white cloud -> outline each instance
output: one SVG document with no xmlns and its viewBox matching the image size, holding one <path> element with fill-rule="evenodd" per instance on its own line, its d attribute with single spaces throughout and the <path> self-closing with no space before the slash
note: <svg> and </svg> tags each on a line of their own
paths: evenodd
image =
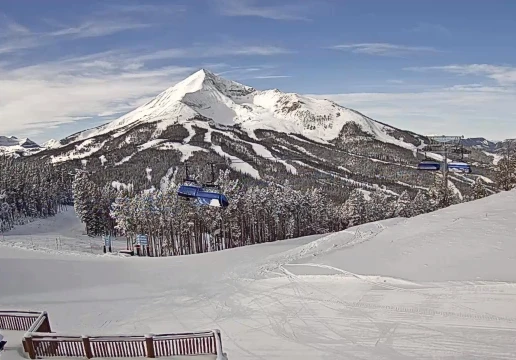
<svg viewBox="0 0 516 360">
<path fill-rule="evenodd" d="M 249 16 L 266 18 L 276 20 L 296 20 L 307 21 L 311 20 L 306 15 L 308 12 L 309 8 L 308 4 L 301 4 L 298 2 L 294 4 L 280 4 L 279 1 L 277 5 L 271 6 L 262 6 L 256 5 L 257 1 L 251 0 L 217 0 L 217 4 L 222 14 L 228 16 Z"/>
<path fill-rule="evenodd" d="M 512 90 L 494 91 L 496 88 L 487 88 L 474 84 L 470 86 L 462 86 L 432 91 L 416 93 L 363 93 L 311 95 L 315 97 L 330 99 L 346 107 L 352 108 L 382 122 L 404 129 L 410 130 L 420 134 L 439 133 L 446 133 L 470 136 L 483 136 L 489 138 L 507 138 L 516 136 L 516 124 L 511 114 L 516 114 L 516 91 Z"/>
<path fill-rule="evenodd" d="M 117 7 L 84 16 L 79 22 L 76 18 L 75 24 L 64 24 L 51 19 L 41 19 L 47 25 L 47 29 L 35 31 L 19 23 L 5 15 L 0 13 L 0 54 L 4 54 L 15 53 L 22 50 L 33 49 L 50 45 L 63 40 L 70 40 L 105 36 L 127 31 L 147 28 L 159 25 L 163 23 L 158 21 L 144 22 L 142 21 L 139 13 L 135 13 L 136 9 L 128 5 L 120 7 L 118 11 L 114 11 Z M 152 10 L 153 6 L 148 5 L 144 5 L 140 11 L 147 12 Z"/>
<path fill-rule="evenodd" d="M 457 65 L 436 66 L 428 67 L 414 67 L 404 68 L 407 70 L 423 72 L 430 71 L 442 71 L 456 74 L 464 76 L 469 75 L 476 75 L 485 76 L 496 81 L 502 85 L 512 85 L 516 84 L 516 67 L 510 66 L 501 66 L 489 64 L 461 64 Z"/>
<path fill-rule="evenodd" d="M 7 15 L 0 13 L 0 38 L 5 37 L 9 37 L 15 35 L 24 35 L 30 33 L 29 29 L 23 25 L 9 18 Z"/>
<path fill-rule="evenodd" d="M 188 67 L 169 66 L 155 70 L 125 70 L 126 63 L 112 63 L 108 66 L 88 67 L 88 72 L 84 70 L 83 62 L 71 59 L 64 62 L 59 61 L 11 70 L 0 69 L 0 133 L 21 133 L 33 136 L 48 128 L 91 117 L 104 116 L 109 113 L 130 111 L 136 104 L 174 84 L 196 69 Z"/>
<path fill-rule="evenodd" d="M 21 50 L 33 49 L 42 47 L 64 40 L 97 37 L 109 35 L 125 31 L 146 28 L 152 25 L 129 20 L 124 20 L 120 19 L 114 20 L 105 20 L 97 19 L 87 21 L 75 26 L 70 27 L 60 26 L 58 29 L 45 32 L 41 32 L 35 33 L 26 28 L 13 28 L 12 25 L 6 28 L 0 27 L 0 32 L 4 36 L 0 36 L 0 54 L 4 54 L 15 53 Z"/>
<path fill-rule="evenodd" d="M 365 54 L 377 56 L 399 56 L 409 54 L 427 53 L 438 52 L 440 51 L 432 47 L 422 46 L 410 46 L 386 43 L 359 43 L 355 44 L 350 44 L 336 45 L 329 48 L 335 50 L 348 51 L 359 54 Z"/>
<path fill-rule="evenodd" d="M 144 55 L 138 55 L 132 58 L 136 62 L 172 59 L 191 58 L 212 58 L 228 56 L 270 56 L 288 54 L 292 53 L 292 51 L 285 48 L 274 46 L 248 46 L 240 44 L 220 44 L 216 46 L 208 44 L 204 45 L 200 45 L 184 48 L 176 48 L 160 50 L 148 53 Z"/>
<path fill-rule="evenodd" d="M 67 27 L 45 34 L 45 37 L 51 38 L 58 37 L 87 38 L 90 37 L 97 37 L 109 35 L 129 30 L 132 30 L 151 27 L 151 25 L 128 20 L 123 20 L 117 19 L 116 21 L 112 20 L 94 20 L 87 21 L 75 27 Z"/>
<path fill-rule="evenodd" d="M 191 67 L 169 65 L 155 68 L 148 68 L 146 63 L 129 51 L 112 50 L 100 53 L 68 58 L 27 66 L 17 67 L 12 64 L 0 64 L 0 134 L 6 133 L 32 137 L 43 140 L 50 136 L 41 133 L 49 133 L 49 129 L 65 124 L 77 123 L 77 129 L 88 128 L 91 121 L 97 117 L 107 117 L 104 122 L 108 121 L 120 114 L 131 110 L 187 76 L 201 67 L 209 68 L 214 71 L 235 70 L 231 77 L 238 77 L 252 71 L 255 76 L 268 75 L 269 66 L 260 66 L 241 68 L 235 68 L 223 63 L 208 64 Z M 231 53 L 232 49 L 226 51 L 220 46 L 218 55 Z"/>
</svg>

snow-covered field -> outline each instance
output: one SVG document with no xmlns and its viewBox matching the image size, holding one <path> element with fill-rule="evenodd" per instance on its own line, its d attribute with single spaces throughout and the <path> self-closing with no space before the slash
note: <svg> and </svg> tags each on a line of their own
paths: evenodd
<svg viewBox="0 0 516 360">
<path fill-rule="evenodd" d="M 211 330 L 215 328 L 221 329 L 224 350 L 231 359 L 516 359 L 516 190 L 410 219 L 393 219 L 349 229 L 338 233 L 258 245 L 212 253 L 171 258 L 129 258 L 113 256 L 80 256 L 77 252 L 92 253 L 87 241 L 77 241 L 74 254 L 33 251 L 19 248 L 37 246 L 39 239 L 61 234 L 62 238 L 71 239 L 79 232 L 79 224 L 71 219 L 72 212 L 63 214 L 69 221 L 40 220 L 5 235 L 4 244 L 16 243 L 18 247 L 0 245 L 0 308 L 11 309 L 48 310 L 53 329 L 74 334 L 136 334 Z"/>
</svg>

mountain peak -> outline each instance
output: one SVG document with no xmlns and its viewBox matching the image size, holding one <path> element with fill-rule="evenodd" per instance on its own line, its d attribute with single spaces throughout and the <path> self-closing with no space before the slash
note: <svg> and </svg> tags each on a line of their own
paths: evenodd
<svg viewBox="0 0 516 360">
<path fill-rule="evenodd" d="M 326 142 L 360 133 L 369 137 L 410 149 L 414 149 L 415 138 L 406 142 L 395 137 L 397 130 L 376 122 L 355 111 L 343 107 L 331 101 L 313 98 L 294 93 L 284 93 L 277 89 L 260 91 L 237 82 L 226 79 L 206 69 L 201 68 L 173 86 L 167 89 L 147 103 L 114 121 L 101 127 L 75 134 L 68 138 L 67 142 L 87 139 L 95 136 L 112 132 L 116 138 L 140 125 L 154 123 L 158 134 L 172 125 L 207 119 L 219 125 L 230 126 L 236 125 L 248 133 L 251 138 L 256 138 L 255 130 L 270 130 L 287 133 L 296 133 L 313 140 Z"/>
<path fill-rule="evenodd" d="M 175 93 L 181 97 L 187 94 L 195 93 L 202 90 L 209 91 L 213 91 L 215 90 L 220 92 L 224 95 L 229 97 L 236 96 L 245 96 L 255 91 L 255 89 L 237 82 L 225 79 L 206 69 L 202 68 L 167 90 L 163 93 Z"/>
</svg>

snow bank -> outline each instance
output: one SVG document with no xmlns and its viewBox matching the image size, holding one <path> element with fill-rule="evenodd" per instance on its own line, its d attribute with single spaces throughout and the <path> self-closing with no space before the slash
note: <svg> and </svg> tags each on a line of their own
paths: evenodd
<svg viewBox="0 0 516 360">
<path fill-rule="evenodd" d="M 364 242 L 357 246 L 340 250 L 310 259 L 310 263 L 327 265 L 354 273 L 369 275 L 380 275 L 417 281 L 459 281 L 472 280 L 516 282 L 516 273 L 507 270 L 516 268 L 516 243 L 514 239 L 515 224 L 509 219 L 516 215 L 516 191 L 494 195 L 480 200 L 452 206 L 439 211 L 407 219 L 393 226 L 387 226 L 374 236 L 374 241 Z M 333 235 L 332 242 L 336 237 L 345 244 L 350 235 L 345 232 L 338 235 Z M 323 238 L 319 242 L 330 241 Z M 301 254 L 305 249 L 298 249 Z M 295 263 L 306 261 L 302 259 Z"/>
</svg>

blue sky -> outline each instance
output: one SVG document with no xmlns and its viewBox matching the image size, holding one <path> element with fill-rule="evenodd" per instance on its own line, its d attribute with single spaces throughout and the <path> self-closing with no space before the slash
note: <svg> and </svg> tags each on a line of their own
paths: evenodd
<svg viewBox="0 0 516 360">
<path fill-rule="evenodd" d="M 512 0 L 481 1 L 477 0 L 287 0 L 283 1 L 255 0 L 155 0 L 141 1 L 1 0 L 0 5 L 0 134 L 30 137 L 40 142 L 53 138 L 61 138 L 74 132 L 102 124 L 134 108 L 203 66 L 222 76 L 261 89 L 273 88 L 331 99 L 383 122 L 424 134 L 443 133 L 499 139 L 516 136 L 516 48 L 514 44 L 516 2 Z"/>
</svg>

